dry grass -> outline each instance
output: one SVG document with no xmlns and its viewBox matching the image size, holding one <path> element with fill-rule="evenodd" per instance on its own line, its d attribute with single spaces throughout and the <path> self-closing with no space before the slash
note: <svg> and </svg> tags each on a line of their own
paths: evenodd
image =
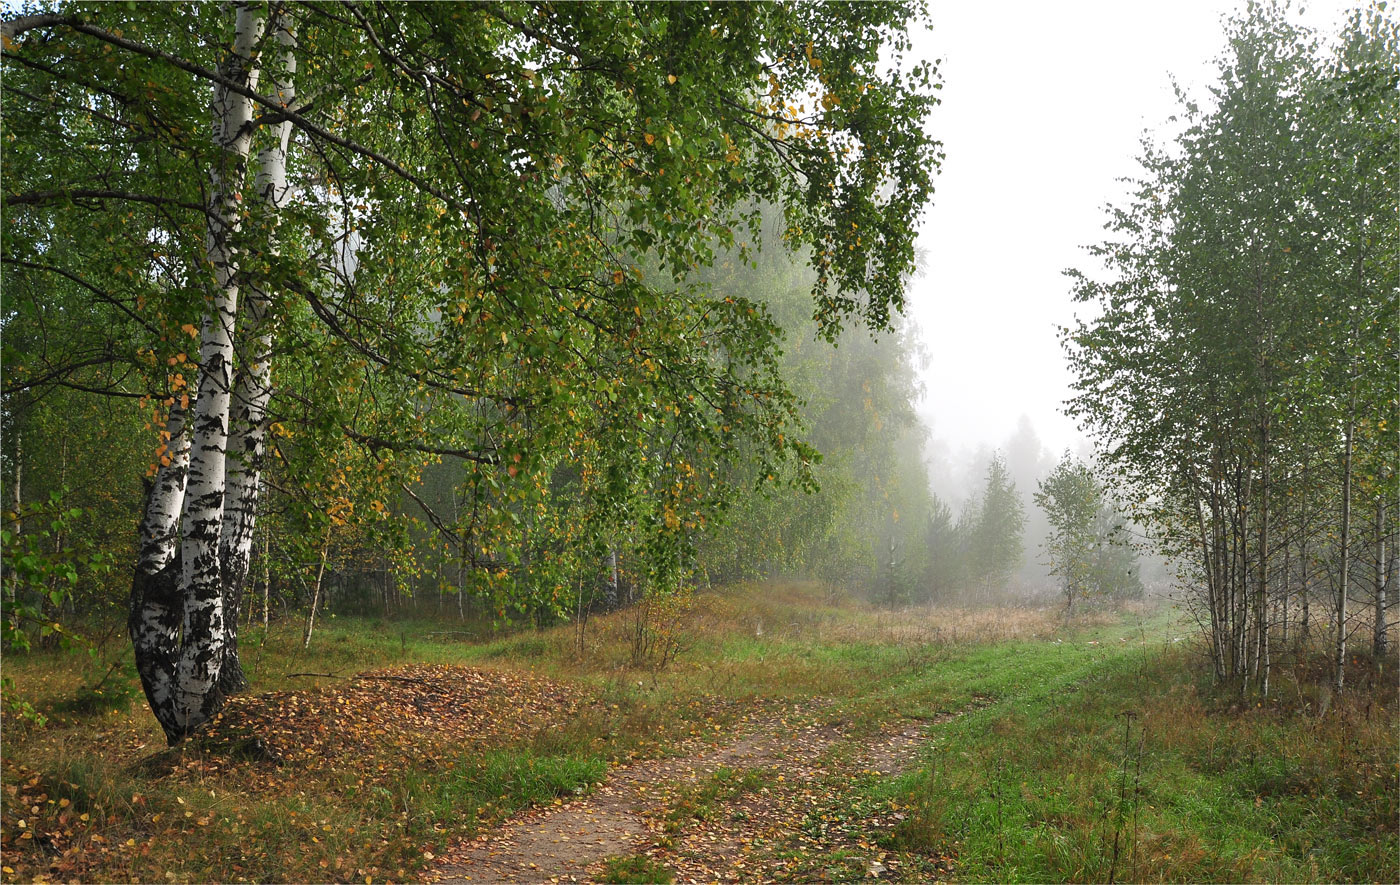
<svg viewBox="0 0 1400 885">
<path fill-rule="evenodd" d="M 720 640 L 739 635 L 779 642 L 836 643 L 872 643 L 903 646 L 952 645 L 1050 637 L 1070 629 L 1121 622 L 1124 609 L 1091 611 L 1067 622 L 1058 606 L 954 606 L 927 604 L 892 610 L 878 607 L 815 582 L 781 581 L 761 585 L 743 584 L 726 591 L 697 595 L 673 625 L 691 641 Z M 619 648 L 628 641 L 633 625 L 631 612 L 620 612 L 593 618 L 588 627 L 589 644 L 600 661 L 620 659 Z M 556 650 L 569 646 L 570 639 L 561 633 L 548 639 Z M 1152 606 L 1134 603 L 1126 610 L 1135 614 L 1148 614 Z"/>
</svg>

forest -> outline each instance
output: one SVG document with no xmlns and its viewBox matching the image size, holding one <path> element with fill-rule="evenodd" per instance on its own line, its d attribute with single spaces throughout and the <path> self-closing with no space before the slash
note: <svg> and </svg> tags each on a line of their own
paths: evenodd
<svg viewBox="0 0 1400 885">
<path fill-rule="evenodd" d="M 1395 611 L 1400 473 L 1400 24 L 1382 2 L 1354 10 L 1334 34 L 1306 26 L 1287 3 L 1252 3 L 1226 17 L 1206 95 L 1178 86 L 1176 116 L 1142 138 L 1137 171 L 1061 279 L 1074 307 L 1055 330 L 1073 383 L 1061 406 L 1082 437 L 1056 452 L 1024 414 L 1009 437 L 955 450 L 931 430 L 925 403 L 933 378 L 911 305 L 931 257 L 919 234 L 949 163 L 938 122 L 947 78 L 919 36 L 939 19 L 921 0 L 864 3 L 234 2 L 215 4 L 26 3 L 3 10 L 0 100 L 0 653 L 0 853 L 5 881 L 1392 881 L 1400 877 Z M 963 329 L 993 352 L 996 330 Z"/>
</svg>

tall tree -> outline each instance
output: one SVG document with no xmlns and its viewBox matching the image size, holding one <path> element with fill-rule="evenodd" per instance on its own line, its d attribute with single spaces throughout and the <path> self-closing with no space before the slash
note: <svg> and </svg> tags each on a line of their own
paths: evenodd
<svg viewBox="0 0 1400 885">
<path fill-rule="evenodd" d="M 792 403 L 774 368 L 776 329 L 760 306 L 741 297 L 711 298 L 686 277 L 758 222 L 759 200 L 783 206 L 787 245 L 810 261 L 815 315 L 828 338 L 851 316 L 882 329 L 901 308 L 915 231 L 939 156 L 922 120 L 934 101 L 929 65 L 903 63 L 916 2 L 845 5 L 244 3 L 227 6 L 62 4 L 4 22 L 7 138 L 5 263 L 7 299 L 37 303 L 57 287 L 107 318 L 108 341 L 84 353 L 62 339 L 25 363 L 46 368 L 23 383 L 64 383 L 95 363 L 131 366 L 122 390 L 163 403 L 164 444 L 144 513 L 129 625 L 146 694 L 171 743 L 200 726 L 238 684 L 235 615 L 257 512 L 265 439 L 290 481 L 312 483 L 347 442 L 370 452 L 381 513 L 392 489 L 413 488 L 430 462 L 460 461 L 470 517 L 450 529 L 484 583 L 524 588 L 526 542 L 549 529 L 535 518 L 563 464 L 573 463 L 585 500 L 646 533 L 645 560 L 666 569 L 717 489 L 712 468 L 748 439 L 744 455 L 771 462 L 806 456 L 791 432 Z"/>
</svg>

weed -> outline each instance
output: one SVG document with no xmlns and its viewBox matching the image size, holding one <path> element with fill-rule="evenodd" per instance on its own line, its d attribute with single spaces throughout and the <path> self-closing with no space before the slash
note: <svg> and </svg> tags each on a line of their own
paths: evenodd
<svg viewBox="0 0 1400 885">
<path fill-rule="evenodd" d="M 1128 845 L 1128 853 L 1135 871 L 1138 827 L 1138 799 L 1140 791 L 1142 751 L 1146 736 L 1144 732 L 1140 731 L 1136 755 L 1132 755 L 1131 734 L 1133 720 L 1139 715 L 1133 711 L 1125 711 L 1119 715 L 1124 721 L 1124 732 L 1120 768 L 1119 788 L 1115 813 L 1115 821 L 1108 878 L 1109 883 L 1115 883 L 1120 859 L 1120 847 L 1123 841 L 1129 806 L 1132 810 L 1132 828 Z M 1134 770 L 1131 800 L 1128 787 L 1128 773 L 1131 766 Z"/>
</svg>

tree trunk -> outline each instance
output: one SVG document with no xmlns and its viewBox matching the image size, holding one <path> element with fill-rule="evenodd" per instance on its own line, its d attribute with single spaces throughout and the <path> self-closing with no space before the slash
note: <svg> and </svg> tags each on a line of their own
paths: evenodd
<svg viewBox="0 0 1400 885">
<path fill-rule="evenodd" d="M 13 484 L 11 489 L 14 515 L 12 522 L 12 531 L 16 544 L 22 531 L 22 498 L 21 491 L 22 469 L 22 436 L 16 433 L 14 472 Z"/>
<path fill-rule="evenodd" d="M 459 623 L 465 622 L 465 587 L 464 583 L 465 555 L 465 551 L 458 560 L 457 610 L 458 608 Z"/>
<path fill-rule="evenodd" d="M 262 564 L 263 570 L 262 625 L 265 638 L 269 628 L 270 618 L 270 579 L 271 575 L 270 562 L 270 533 L 265 526 L 264 531 L 263 560 Z"/>
<path fill-rule="evenodd" d="M 1288 522 L 1289 512 L 1285 504 L 1280 516 L 1280 521 L 1283 526 L 1283 539 L 1282 548 L 1283 552 L 1282 577 L 1278 583 L 1281 588 L 1279 595 L 1282 602 L 1281 615 L 1281 643 L 1286 655 L 1290 634 L 1290 616 L 1291 608 L 1290 591 L 1291 569 L 1291 549 L 1288 532 Z"/>
<path fill-rule="evenodd" d="M 12 543 L 17 549 L 22 531 L 22 504 L 21 491 L 22 465 L 22 438 L 16 433 L 13 481 L 11 487 L 13 499 L 13 509 L 10 527 L 12 534 Z M 19 592 L 19 582 L 5 582 L 0 594 L 10 605 L 16 604 Z M 0 566 L 0 576 L 5 570 Z"/>
<path fill-rule="evenodd" d="M 322 583 L 328 551 L 330 534 L 330 527 L 328 525 L 323 541 L 319 556 L 318 570 L 315 578 L 310 606 L 304 632 L 303 648 L 308 649 L 314 628 L 314 623 L 320 598 Z"/>
<path fill-rule="evenodd" d="M 1339 548 L 1340 562 L 1340 573 L 1335 606 L 1334 661 L 1333 688 L 1336 695 L 1340 696 L 1345 682 L 1346 634 L 1347 600 L 1350 580 L 1351 512 L 1353 441 L 1355 417 L 1355 383 L 1353 379 L 1351 397 L 1344 439 L 1342 507 Z"/>
<path fill-rule="evenodd" d="M 175 714 L 175 672 L 178 655 L 181 606 L 179 549 L 176 540 L 187 479 L 190 441 L 184 430 L 186 411 L 178 402 L 173 405 L 168 416 L 157 472 L 148 490 L 144 516 L 139 529 L 138 552 L 128 615 L 128 633 L 132 641 L 137 671 L 150 706 L 172 745 L 183 734 Z"/>
<path fill-rule="evenodd" d="M 1270 524 L 1270 494 L 1269 423 L 1266 417 L 1263 423 L 1262 456 L 1263 460 L 1260 495 L 1259 538 L 1259 573 L 1255 603 L 1255 616 L 1257 627 L 1256 659 L 1257 671 L 1257 684 L 1261 695 L 1267 698 L 1269 691 L 1270 648 L 1268 595 Z"/>
<path fill-rule="evenodd" d="M 213 274 L 214 289 L 200 332 L 200 370 L 197 393 L 188 422 L 190 444 L 181 482 L 159 475 L 149 497 L 142 530 L 142 549 L 134 581 L 129 627 L 144 690 L 172 745 L 212 716 L 223 705 L 219 682 L 229 627 L 225 612 L 220 547 L 226 487 L 226 462 L 234 356 L 233 339 L 239 297 L 238 256 L 235 242 L 243 212 L 242 196 L 252 138 L 253 101 L 232 89 L 216 85 L 213 99 L 215 160 L 210 172 L 206 219 L 206 257 Z M 253 91 L 259 80 L 254 52 L 262 36 L 264 20 L 248 3 L 235 6 L 235 38 L 218 71 L 224 79 Z M 184 402 L 180 404 L 180 430 L 185 430 Z M 173 539 L 177 524 L 181 542 L 175 553 Z M 179 436 L 167 429 L 169 446 Z M 182 494 L 172 493 L 177 483 Z"/>
<path fill-rule="evenodd" d="M 269 320 L 270 301 L 264 280 L 249 283 L 245 326 L 240 330 L 239 371 L 231 405 L 231 432 L 228 445 L 227 482 L 220 547 L 224 606 L 228 628 L 219 680 L 219 691 L 228 694 L 243 690 L 247 684 L 238 655 L 236 626 L 250 562 L 266 446 L 267 408 L 271 392 L 272 326 Z M 272 143 L 258 154 L 255 184 L 256 200 L 266 215 L 264 222 L 269 252 L 275 254 L 275 218 L 287 199 L 287 154 L 291 130 L 290 120 L 272 128 Z M 295 42 L 291 21 L 280 9 L 271 17 L 270 32 L 280 50 L 272 80 L 276 95 L 288 105 L 294 100 Z"/>
<path fill-rule="evenodd" d="M 617 548 L 610 548 L 608 561 L 609 575 L 607 597 L 607 609 L 612 610 L 617 609 L 621 604 L 618 559 Z"/>
<path fill-rule="evenodd" d="M 1386 556 L 1386 516 L 1385 495 L 1381 494 L 1377 501 L 1376 524 L 1377 533 L 1376 552 L 1375 600 L 1374 604 L 1372 653 L 1374 665 L 1379 672 L 1387 651 L 1387 601 L 1389 577 Z"/>
</svg>

